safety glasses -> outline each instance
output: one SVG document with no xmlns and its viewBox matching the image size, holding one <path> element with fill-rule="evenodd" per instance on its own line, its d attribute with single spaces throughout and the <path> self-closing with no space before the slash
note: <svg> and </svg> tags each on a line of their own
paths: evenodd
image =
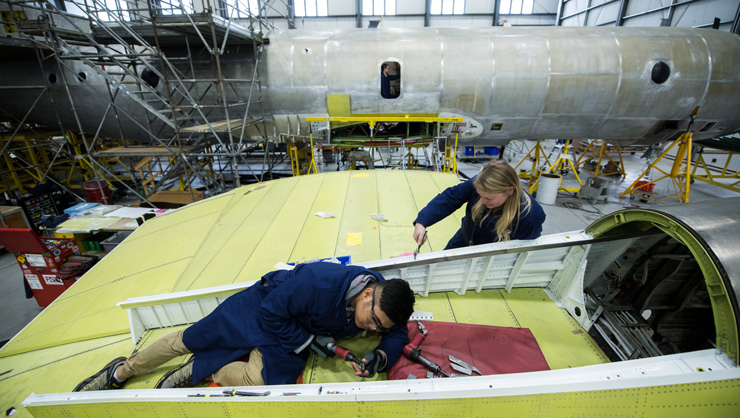
<svg viewBox="0 0 740 418">
<path fill-rule="evenodd" d="M 373 288 L 372 302 L 371 305 L 371 317 L 376 326 L 376 331 L 381 332 L 387 332 L 390 330 L 389 329 L 382 326 L 380 322 L 377 318 L 374 313 L 374 307 L 375 305 L 374 300 L 375 292 Z"/>
</svg>

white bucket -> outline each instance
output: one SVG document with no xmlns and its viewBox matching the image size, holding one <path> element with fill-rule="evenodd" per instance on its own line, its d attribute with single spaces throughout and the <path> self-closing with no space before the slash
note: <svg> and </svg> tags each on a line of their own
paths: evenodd
<svg viewBox="0 0 740 418">
<path fill-rule="evenodd" d="M 561 180 L 561 176 L 552 174 L 540 174 L 539 183 L 536 197 L 536 201 L 541 204 L 553 205 L 555 203 Z"/>
</svg>

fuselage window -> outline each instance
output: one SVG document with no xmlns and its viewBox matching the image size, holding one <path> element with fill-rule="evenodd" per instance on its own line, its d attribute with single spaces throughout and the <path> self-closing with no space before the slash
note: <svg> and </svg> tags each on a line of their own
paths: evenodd
<svg viewBox="0 0 740 418">
<path fill-rule="evenodd" d="M 401 70 L 399 62 L 388 61 L 383 63 L 381 66 L 381 96 L 386 99 L 394 99 L 400 96 L 401 78 Z"/>
</svg>

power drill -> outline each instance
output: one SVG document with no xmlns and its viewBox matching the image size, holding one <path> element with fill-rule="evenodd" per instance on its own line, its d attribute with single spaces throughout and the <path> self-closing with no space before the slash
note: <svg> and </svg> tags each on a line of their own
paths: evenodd
<svg viewBox="0 0 740 418">
<path fill-rule="evenodd" d="M 442 370 L 440 366 L 423 357 L 421 351 L 418 347 L 421 343 L 427 333 L 426 329 L 421 322 L 417 321 L 419 332 L 414 337 L 411 342 L 404 346 L 402 353 L 404 356 L 415 362 L 417 362 L 423 365 L 433 372 L 447 377 L 451 376 L 449 374 Z"/>
<path fill-rule="evenodd" d="M 353 362 L 359 365 L 362 373 L 364 373 L 366 365 L 359 359 L 353 355 L 351 351 L 340 346 L 332 342 L 325 346 L 332 351 L 338 356 L 344 360 Z"/>
</svg>

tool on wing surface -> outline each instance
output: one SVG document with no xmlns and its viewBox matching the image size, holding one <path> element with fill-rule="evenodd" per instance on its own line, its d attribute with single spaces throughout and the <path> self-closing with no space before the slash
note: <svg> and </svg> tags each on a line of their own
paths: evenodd
<svg viewBox="0 0 740 418">
<path fill-rule="evenodd" d="M 271 391 L 257 392 L 242 391 L 236 390 L 225 390 L 222 392 L 226 395 L 237 396 L 266 396 L 270 395 Z"/>
<path fill-rule="evenodd" d="M 422 243 L 418 245 L 417 249 L 414 252 L 414 260 L 416 260 L 418 254 L 419 254 L 421 246 L 424 244 L 427 236 L 427 233 L 426 230 L 422 238 Z"/>
<path fill-rule="evenodd" d="M 451 355 L 448 355 L 450 362 L 451 367 L 455 370 L 459 372 L 463 373 L 467 375 L 471 375 L 475 372 L 482 376 L 482 374 L 479 369 Z"/>
<path fill-rule="evenodd" d="M 405 345 L 402 351 L 403 355 L 415 362 L 417 362 L 423 365 L 434 373 L 440 374 L 446 377 L 451 377 L 449 374 L 442 370 L 440 366 L 425 358 L 421 355 L 421 351 L 418 347 L 421 343 L 427 333 L 426 329 L 421 322 L 417 321 L 419 333 L 415 335 L 411 342 Z"/>
</svg>

